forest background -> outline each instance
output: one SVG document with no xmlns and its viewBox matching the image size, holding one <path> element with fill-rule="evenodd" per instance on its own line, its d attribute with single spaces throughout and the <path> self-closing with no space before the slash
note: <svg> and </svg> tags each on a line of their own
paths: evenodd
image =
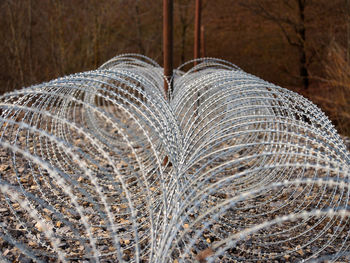
<svg viewBox="0 0 350 263">
<path fill-rule="evenodd" d="M 246 71 L 278 85 L 300 93 L 321 107 L 330 118 L 340 133 L 350 136 L 350 0 L 202 0 L 202 37 L 204 41 L 201 55 L 225 59 L 237 65 Z M 116 55 L 124 53 L 139 53 L 150 57 L 162 65 L 162 0 L 0 0 L 0 94 L 72 73 L 95 69 L 104 62 Z M 193 58 L 193 41 L 195 0 L 174 0 L 174 63 L 176 67 Z"/>
</svg>

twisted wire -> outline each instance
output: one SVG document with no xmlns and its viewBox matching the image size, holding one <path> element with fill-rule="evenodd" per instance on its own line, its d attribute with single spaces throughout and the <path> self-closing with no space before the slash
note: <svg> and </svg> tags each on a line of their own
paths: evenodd
<svg viewBox="0 0 350 263">
<path fill-rule="evenodd" d="M 35 262 L 85 262 L 252 262 L 349 261 L 349 154 L 342 140 L 324 113 L 304 97 L 249 74 L 229 62 L 212 58 L 199 59 L 193 67 L 189 61 L 174 71 L 172 94 L 164 94 L 162 68 L 153 60 L 139 54 L 124 54 L 111 59 L 96 70 L 75 74 L 2 95 L 0 101 L 0 252 L 3 262 L 31 260 Z"/>
</svg>

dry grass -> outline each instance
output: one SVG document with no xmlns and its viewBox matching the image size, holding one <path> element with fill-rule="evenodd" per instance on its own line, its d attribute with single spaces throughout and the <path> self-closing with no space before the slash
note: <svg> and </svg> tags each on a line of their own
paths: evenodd
<svg viewBox="0 0 350 263">
<path fill-rule="evenodd" d="M 328 58 L 325 64 L 325 69 L 326 75 L 324 79 L 327 87 L 324 88 L 322 93 L 310 94 L 314 101 L 321 106 L 336 126 L 338 131 L 342 134 L 349 136 L 350 134 L 350 64 L 347 58 L 346 50 L 335 42 L 329 46 Z"/>
</svg>

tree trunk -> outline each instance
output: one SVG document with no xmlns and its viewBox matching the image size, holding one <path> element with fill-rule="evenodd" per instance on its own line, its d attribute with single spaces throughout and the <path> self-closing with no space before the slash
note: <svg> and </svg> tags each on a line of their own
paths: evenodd
<svg viewBox="0 0 350 263">
<path fill-rule="evenodd" d="M 200 39 L 201 45 L 201 57 L 206 57 L 205 44 L 205 29 L 203 25 L 201 27 L 201 41 Z"/>
<path fill-rule="evenodd" d="M 301 49 L 300 62 L 300 77 L 301 75 L 303 85 L 305 90 L 307 90 L 309 86 L 309 75 L 308 68 L 306 62 L 306 54 L 305 49 Z"/>
<path fill-rule="evenodd" d="M 305 13 L 304 15 L 305 7 L 305 0 L 298 0 L 298 6 L 299 10 L 300 22 L 297 32 L 299 36 L 300 40 L 299 53 L 300 51 L 300 74 L 305 91 L 306 90 L 308 90 L 309 84 L 309 75 L 307 62 L 306 57 L 307 59 L 306 52 L 306 39 L 305 18 Z"/>
<path fill-rule="evenodd" d="M 196 0 L 195 7 L 195 16 L 194 35 L 194 59 L 196 59 L 200 58 L 200 36 L 201 18 L 201 0 Z M 195 60 L 194 65 L 198 64 L 197 63 Z"/>
<path fill-rule="evenodd" d="M 181 64 L 185 63 L 185 57 L 186 41 L 186 36 L 188 24 L 187 26 L 186 22 L 184 22 L 182 23 L 181 32 L 181 53 L 180 57 L 181 61 L 180 65 Z"/>
<path fill-rule="evenodd" d="M 347 28 L 347 59 L 348 65 L 350 62 L 350 0 L 346 0 L 346 12 Z"/>
<path fill-rule="evenodd" d="M 32 52 L 33 54 L 32 47 L 32 41 L 33 43 L 32 34 L 33 36 L 32 29 L 32 0 L 29 0 L 28 5 L 28 31 L 27 35 L 28 47 L 28 55 L 29 73 L 30 83 L 32 84 L 34 79 L 33 70 L 33 59 Z"/>
<path fill-rule="evenodd" d="M 137 43 L 139 50 L 139 52 L 143 55 L 145 55 L 145 49 L 143 43 L 143 35 L 141 25 L 139 9 L 138 4 L 138 0 L 135 4 L 135 18 L 137 34 Z"/>
<path fill-rule="evenodd" d="M 24 71 L 22 61 L 21 50 L 23 50 L 19 42 L 19 40 L 16 28 L 15 21 L 14 12 L 10 3 L 9 1 L 7 4 L 10 20 L 10 28 L 12 36 L 12 41 L 14 48 L 14 54 L 18 72 L 19 73 L 20 83 L 21 86 L 24 86 L 25 83 L 24 78 Z"/>
</svg>

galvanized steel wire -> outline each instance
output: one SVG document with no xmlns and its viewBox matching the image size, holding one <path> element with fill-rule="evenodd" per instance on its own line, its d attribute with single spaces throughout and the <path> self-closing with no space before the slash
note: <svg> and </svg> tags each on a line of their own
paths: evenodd
<svg viewBox="0 0 350 263">
<path fill-rule="evenodd" d="M 126 54 L 115 57 L 96 70 L 75 74 L 5 94 L 0 97 L 0 252 L 4 262 L 28 259 L 39 262 L 55 261 L 132 262 L 205 262 L 302 261 L 349 260 L 349 154 L 336 130 L 321 110 L 306 98 L 249 74 L 229 62 L 213 58 L 199 59 L 195 67 L 188 69 L 192 61 L 181 66 L 174 71 L 174 91 L 170 94 L 164 94 L 162 68 L 154 61 L 142 55 Z"/>
</svg>

